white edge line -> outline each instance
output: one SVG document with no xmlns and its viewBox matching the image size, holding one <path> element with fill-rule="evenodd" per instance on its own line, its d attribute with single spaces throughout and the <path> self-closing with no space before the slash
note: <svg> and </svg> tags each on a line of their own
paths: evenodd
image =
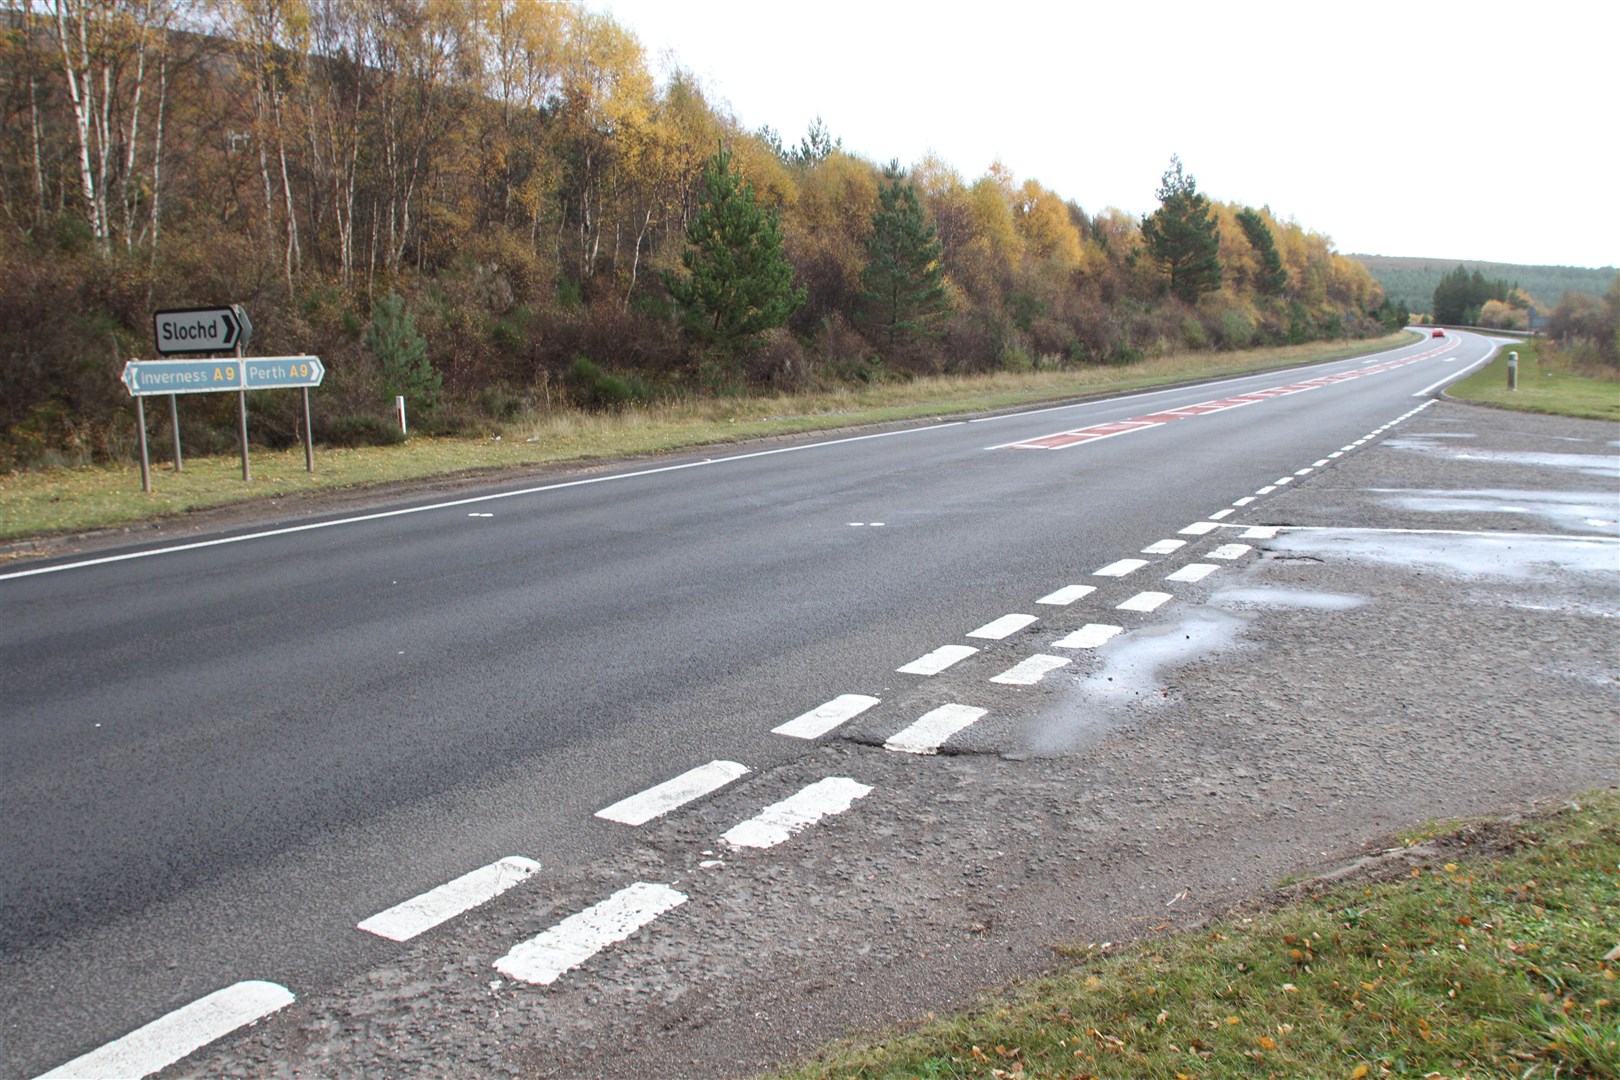
<svg viewBox="0 0 1620 1080">
<path fill-rule="evenodd" d="M 732 846 L 764 849 L 775 846 L 789 839 L 796 833 L 828 817 L 846 812 L 859 799 L 870 793 L 874 788 L 847 777 L 832 776 L 816 781 L 792 795 L 764 809 L 754 817 L 735 826 L 722 835 L 721 839 Z"/>
<path fill-rule="evenodd" d="M 404 942 L 498 896 L 526 880 L 541 868 L 537 861 L 519 856 L 509 856 L 460 876 L 435 888 L 376 914 L 357 924 L 357 929 L 397 942 Z"/>
<path fill-rule="evenodd" d="M 869 695 L 844 694 L 773 729 L 771 733 L 795 738 L 814 739 L 823 735 L 880 703 L 880 699 Z"/>
<path fill-rule="evenodd" d="M 987 714 L 987 709 L 954 703 L 948 703 L 930 711 L 887 740 L 884 745 L 886 750 L 923 755 L 935 754 L 946 741 Z"/>
<path fill-rule="evenodd" d="M 590 477 L 510 491 L 498 492 L 419 506 L 415 506 L 195 542 L 70 562 L 0 574 L 1 581 L 244 542 L 478 504 L 496 500 L 522 497 L 571 488 L 650 476 L 708 466 L 715 466 L 781 454 L 804 451 L 888 437 L 926 432 L 966 424 L 959 420 L 801 445 L 686 462 L 623 473 Z"/>
<path fill-rule="evenodd" d="M 611 944 L 623 941 L 665 912 L 686 902 L 688 896 L 667 885 L 637 882 L 533 937 L 522 942 L 494 962 L 495 969 L 511 978 L 538 985 L 549 984 L 568 971 L 579 966 Z"/>
<path fill-rule="evenodd" d="M 251 1024 L 292 1003 L 296 997 L 282 985 L 262 981 L 242 981 L 209 994 L 95 1050 L 42 1075 L 38 1080 L 106 1080 L 110 1078 L 142 1077 L 157 1072 L 240 1027 Z"/>
<path fill-rule="evenodd" d="M 632 826 L 640 826 L 739 779 L 750 771 L 747 766 L 732 761 L 716 760 L 694 768 L 619 801 L 596 812 L 597 818 Z"/>
</svg>

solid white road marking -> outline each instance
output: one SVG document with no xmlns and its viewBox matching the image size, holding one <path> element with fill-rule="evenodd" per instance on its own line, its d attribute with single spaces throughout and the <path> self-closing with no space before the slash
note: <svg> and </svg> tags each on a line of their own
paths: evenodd
<svg viewBox="0 0 1620 1080">
<path fill-rule="evenodd" d="M 436 511 L 593 485 L 708 467 L 715 467 L 778 455 L 830 448 L 869 440 L 927 433 L 965 424 L 958 420 L 948 420 L 920 427 L 900 429 L 819 442 L 685 462 L 629 472 L 595 476 L 532 487 L 292 526 L 46 566 L 0 574 L 0 581 L 176 553 Z"/>
<path fill-rule="evenodd" d="M 294 995 L 281 985 L 260 981 L 243 981 L 207 995 L 93 1051 L 48 1072 L 37 1080 L 95 1080 L 142 1077 L 163 1069 L 209 1043 L 293 1003 Z"/>
<path fill-rule="evenodd" d="M 723 834 L 722 839 L 734 847 L 769 848 L 788 840 L 792 835 L 826 817 L 846 812 L 855 801 L 871 792 L 872 787 L 845 777 L 827 777 L 812 784 L 791 796 L 766 808 L 753 818 L 739 824 Z"/>
<path fill-rule="evenodd" d="M 926 675 L 935 675 L 979 651 L 976 647 L 961 645 L 947 645 L 939 648 L 897 669 L 899 673 Z"/>
<path fill-rule="evenodd" d="M 1069 659 L 1045 654 L 1037 654 L 1026 659 L 1004 672 L 991 678 L 990 682 L 1012 685 L 1035 685 L 1047 674 L 1070 663 Z"/>
<path fill-rule="evenodd" d="M 595 817 L 633 826 L 639 826 L 702 796 L 709 794 L 747 774 L 751 770 L 738 762 L 716 760 L 695 768 L 622 800 L 596 812 Z"/>
<path fill-rule="evenodd" d="M 817 738 L 880 703 L 880 699 L 866 695 L 844 694 L 773 729 L 773 733 L 785 736 L 806 739 Z"/>
<path fill-rule="evenodd" d="M 538 985 L 550 984 L 566 972 L 580 965 L 610 945 L 624 940 L 665 912 L 685 902 L 688 896 L 666 885 L 636 882 L 538 935 L 519 944 L 494 963 L 496 969 L 511 978 Z"/>
<path fill-rule="evenodd" d="M 540 864 L 532 859 L 516 856 L 509 856 L 463 875 L 418 896 L 387 909 L 357 924 L 357 929 L 398 942 L 407 941 L 436 926 L 501 894 L 525 880 L 540 869 Z"/>
<path fill-rule="evenodd" d="M 1093 576 L 1112 577 L 1122 577 L 1134 572 L 1148 564 L 1148 560 L 1136 559 L 1122 559 L 1101 568 L 1093 572 Z"/>
<path fill-rule="evenodd" d="M 1233 543 L 1221 546 L 1209 552 L 1207 557 L 1225 560 L 1236 560 L 1253 549 L 1250 545 L 1238 544 Z"/>
<path fill-rule="evenodd" d="M 984 639 L 999 640 L 1004 639 L 1038 621 L 1038 616 L 1014 613 L 1003 616 L 970 632 L 966 636 Z"/>
<path fill-rule="evenodd" d="M 1219 523 L 1205 520 L 1191 524 L 1179 530 L 1180 535 L 1204 535 L 1220 527 Z"/>
<path fill-rule="evenodd" d="M 887 750 L 917 754 L 933 754 L 953 735 L 971 725 L 987 713 L 986 709 L 951 703 L 932 710 L 885 742 Z"/>
<path fill-rule="evenodd" d="M 1168 554 L 1174 552 L 1187 543 L 1186 541 L 1177 539 L 1162 539 L 1141 550 L 1143 554 Z"/>
<path fill-rule="evenodd" d="M 1138 612 L 1150 612 L 1155 610 L 1171 599 L 1172 595 L 1168 593 L 1149 591 L 1144 591 L 1116 606 L 1118 610 L 1122 610 Z"/>
<path fill-rule="evenodd" d="M 1067 605 L 1096 591 L 1096 587 L 1088 585 L 1071 585 L 1055 591 L 1037 600 L 1038 604 L 1061 606 Z"/>
<path fill-rule="evenodd" d="M 1122 632 L 1122 627 L 1108 624 L 1087 624 L 1087 625 L 1052 643 L 1053 647 L 1075 649 L 1090 649 L 1098 647 Z"/>
<path fill-rule="evenodd" d="M 1190 583 L 1199 581 L 1219 568 L 1215 565 L 1204 563 L 1192 563 L 1167 576 L 1165 580 L 1169 581 Z"/>
</svg>

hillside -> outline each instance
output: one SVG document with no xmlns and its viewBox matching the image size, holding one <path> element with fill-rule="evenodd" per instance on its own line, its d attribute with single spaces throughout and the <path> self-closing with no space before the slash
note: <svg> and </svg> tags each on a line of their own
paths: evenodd
<svg viewBox="0 0 1620 1080">
<path fill-rule="evenodd" d="M 1349 256 L 1367 267 L 1392 302 L 1403 303 L 1413 312 L 1426 312 L 1430 310 L 1434 288 L 1443 276 L 1461 265 L 1470 271 L 1479 270 L 1486 278 L 1516 284 L 1532 296 L 1542 311 L 1550 311 L 1567 291 L 1578 291 L 1601 297 L 1618 273 L 1614 266 L 1599 269 L 1555 266 L 1541 266 L 1436 258 L 1402 257 L 1354 254 Z"/>
</svg>

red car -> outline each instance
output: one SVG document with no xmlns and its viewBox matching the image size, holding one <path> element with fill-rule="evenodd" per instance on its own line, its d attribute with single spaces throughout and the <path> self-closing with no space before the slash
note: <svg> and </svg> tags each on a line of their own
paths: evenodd
<svg viewBox="0 0 1620 1080">
<path fill-rule="evenodd" d="M 1432 331 L 1431 337 L 1436 338 L 1441 338 L 1445 337 L 1445 331 L 1438 328 Z"/>
</svg>

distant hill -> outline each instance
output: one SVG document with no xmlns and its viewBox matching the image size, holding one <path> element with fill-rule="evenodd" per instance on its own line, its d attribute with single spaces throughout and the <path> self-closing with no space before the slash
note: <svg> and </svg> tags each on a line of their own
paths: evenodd
<svg viewBox="0 0 1620 1080">
<path fill-rule="evenodd" d="M 1472 271 L 1477 269 L 1489 280 L 1501 279 L 1526 291 L 1543 311 L 1550 311 L 1567 291 L 1579 291 L 1602 296 L 1619 271 L 1614 267 L 1598 269 L 1555 266 L 1540 266 L 1432 258 L 1349 255 L 1365 265 L 1393 302 L 1406 304 L 1410 311 L 1425 313 L 1431 308 L 1434 289 L 1444 275 L 1461 265 Z"/>
</svg>

